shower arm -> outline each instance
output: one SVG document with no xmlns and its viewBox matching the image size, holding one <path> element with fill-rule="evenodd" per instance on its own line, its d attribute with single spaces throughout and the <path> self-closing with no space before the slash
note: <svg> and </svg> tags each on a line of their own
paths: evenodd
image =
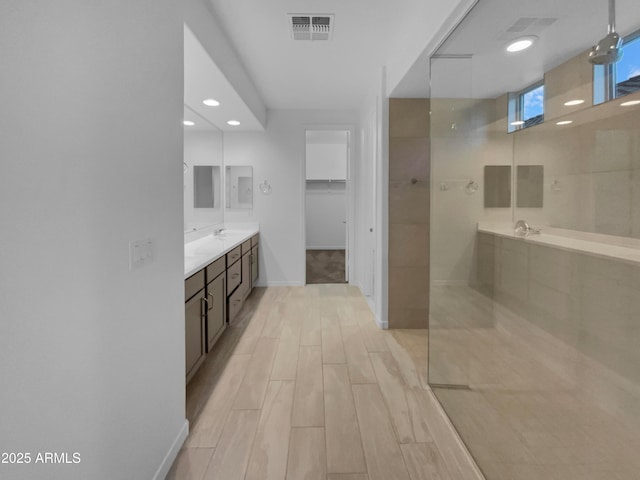
<svg viewBox="0 0 640 480">
<path fill-rule="evenodd" d="M 609 19 L 608 32 L 609 34 L 614 33 L 616 32 L 615 25 L 615 0 L 609 0 Z"/>
</svg>

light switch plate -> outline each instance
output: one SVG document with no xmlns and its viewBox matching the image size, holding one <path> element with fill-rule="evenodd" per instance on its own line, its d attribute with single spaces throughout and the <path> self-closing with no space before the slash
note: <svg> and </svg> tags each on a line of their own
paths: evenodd
<svg viewBox="0 0 640 480">
<path fill-rule="evenodd" d="M 129 266 L 131 271 L 147 265 L 153 261 L 154 257 L 154 243 L 152 239 L 142 239 L 144 240 L 130 241 L 129 244 Z"/>
</svg>

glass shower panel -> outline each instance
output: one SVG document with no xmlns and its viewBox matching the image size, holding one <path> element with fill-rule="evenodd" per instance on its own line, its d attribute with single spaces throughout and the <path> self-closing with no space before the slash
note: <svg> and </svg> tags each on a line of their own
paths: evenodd
<svg viewBox="0 0 640 480">
<path fill-rule="evenodd" d="M 637 479 L 640 465 L 640 297 L 640 91 L 615 101 L 593 106 L 593 67 L 588 61 L 588 49 L 599 39 L 592 32 L 597 20 L 606 22 L 607 4 L 586 9 L 581 1 L 530 3 L 487 0 L 477 4 L 437 51 L 431 62 L 431 267 L 428 383 L 487 479 Z M 544 122 L 509 133 L 509 98 L 542 80 L 544 84 Z M 527 28 L 526 23 L 540 27 L 537 47 L 521 56 L 505 54 L 511 28 Z M 628 32 L 640 29 L 640 10 L 623 3 L 618 7 Z M 499 41 L 478 34 L 497 18 L 506 19 Z M 572 33 L 571 45 L 557 41 L 564 31 Z M 513 227 L 519 219 L 527 223 L 517 233 Z M 554 45 L 553 54 L 543 45 Z"/>
</svg>

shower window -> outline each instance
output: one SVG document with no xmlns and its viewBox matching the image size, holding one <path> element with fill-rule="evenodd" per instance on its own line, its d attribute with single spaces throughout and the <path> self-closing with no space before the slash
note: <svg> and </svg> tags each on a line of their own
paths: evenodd
<svg viewBox="0 0 640 480">
<path fill-rule="evenodd" d="M 598 104 L 633 93 L 640 90 L 640 29 L 634 33 L 626 37 L 622 46 L 623 57 L 615 64 L 604 66 L 594 66 L 594 104 Z"/>
<path fill-rule="evenodd" d="M 511 132 L 524 128 L 540 124 L 544 121 L 544 85 L 542 81 L 519 92 L 510 95 L 509 108 L 509 120 L 508 131 Z"/>
</svg>

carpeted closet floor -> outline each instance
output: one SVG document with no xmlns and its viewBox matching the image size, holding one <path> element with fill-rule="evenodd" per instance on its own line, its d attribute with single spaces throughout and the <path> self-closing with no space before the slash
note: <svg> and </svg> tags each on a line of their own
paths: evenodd
<svg viewBox="0 0 640 480">
<path fill-rule="evenodd" d="M 345 250 L 306 250 L 306 284 L 312 284 L 339 283 L 345 283 Z"/>
</svg>

